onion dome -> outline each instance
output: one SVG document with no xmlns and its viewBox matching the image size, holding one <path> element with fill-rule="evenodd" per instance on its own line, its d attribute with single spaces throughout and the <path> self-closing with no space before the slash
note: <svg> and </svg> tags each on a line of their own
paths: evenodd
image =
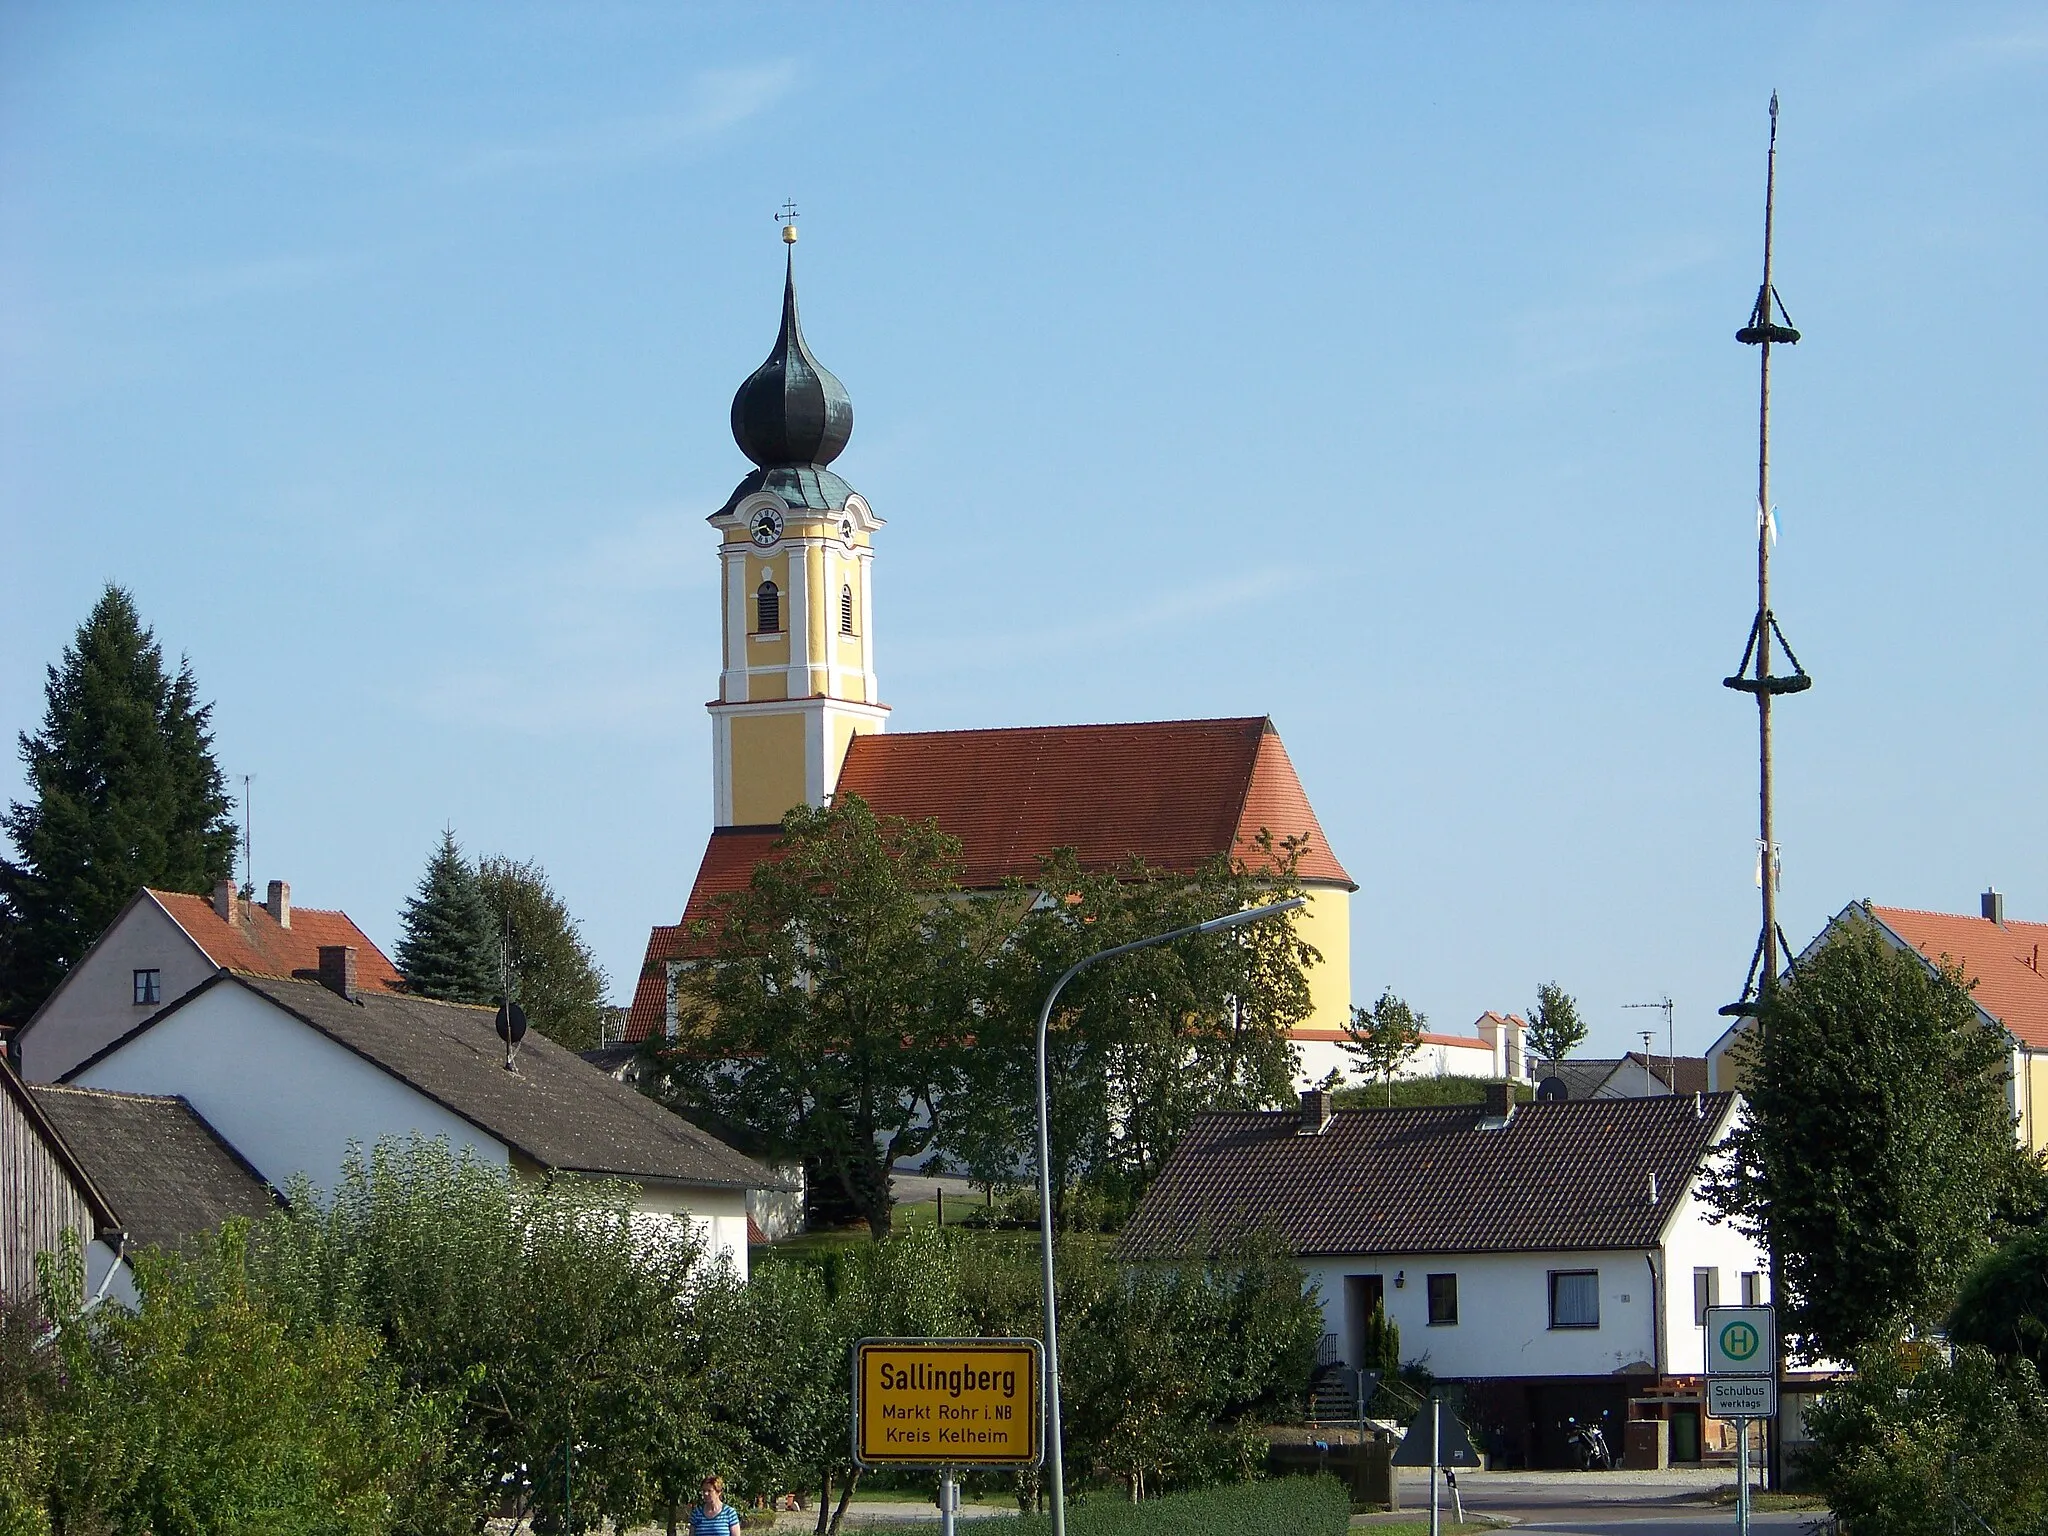
<svg viewBox="0 0 2048 1536">
<path fill-rule="evenodd" d="M 731 408 L 732 433 L 742 453 L 764 470 L 791 465 L 825 466 L 838 456 L 850 438 L 854 418 L 850 397 L 838 379 L 818 363 L 803 339 L 794 287 L 793 254 L 786 276 L 780 331 L 769 357 L 737 390 Z"/>
</svg>

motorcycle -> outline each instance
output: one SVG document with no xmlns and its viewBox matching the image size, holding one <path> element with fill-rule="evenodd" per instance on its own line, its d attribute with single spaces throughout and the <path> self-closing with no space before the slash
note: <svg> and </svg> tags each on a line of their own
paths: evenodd
<svg viewBox="0 0 2048 1536">
<path fill-rule="evenodd" d="M 1566 1442 L 1576 1458 L 1581 1470 L 1611 1470 L 1614 1464 L 1611 1451 L 1599 1424 L 1580 1425 L 1576 1418 L 1568 1418 L 1566 1422 Z"/>
</svg>

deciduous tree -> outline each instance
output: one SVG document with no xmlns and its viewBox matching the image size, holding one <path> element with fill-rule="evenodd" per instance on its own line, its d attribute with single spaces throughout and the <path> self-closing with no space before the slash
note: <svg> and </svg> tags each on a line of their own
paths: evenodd
<svg viewBox="0 0 2048 1536">
<path fill-rule="evenodd" d="M 959 845 L 932 824 L 877 817 L 857 795 L 847 794 L 826 808 L 796 807 L 783 821 L 781 838 L 745 888 L 725 898 L 697 936 L 707 956 L 683 974 L 678 989 L 679 1037 L 654 1044 L 654 1090 L 673 1107 L 776 1158 L 795 1159 L 881 1237 L 891 1224 L 890 1176 L 898 1166 L 939 1144 L 948 1132 L 964 1080 L 965 1059 L 977 1036 L 989 960 L 1002 935 L 1005 913 L 958 893 Z"/>
<path fill-rule="evenodd" d="M 587 1050 L 600 1044 L 608 980 L 583 938 L 578 924 L 552 888 L 539 863 L 494 854 L 479 861 L 476 878 L 493 934 L 512 933 L 516 997 L 536 1030 L 571 1050 Z"/>
<path fill-rule="evenodd" d="M 1911 1328 L 1934 1328 L 1945 1318 L 1961 1281 L 1986 1248 L 1994 1210 L 2012 1175 L 2014 1148 L 2004 1089 L 2006 1047 L 1999 1033 L 1981 1026 L 1963 975 L 1888 944 L 1873 922 L 1853 919 L 1838 924 L 1821 947 L 1767 994 L 1743 1064 L 1751 1113 L 1730 1138 L 1728 1162 L 1707 1186 L 1713 1208 L 1777 1254 L 1780 1273 L 1779 1320 L 1802 1354 L 1846 1360 Z"/>
<path fill-rule="evenodd" d="M 1392 1080 L 1418 1047 L 1428 1019 L 1386 988 L 1371 1008 L 1353 1006 L 1347 1026 L 1346 1050 L 1359 1059 L 1366 1071 L 1386 1086 L 1386 1103 L 1392 1104 Z"/>
<path fill-rule="evenodd" d="M 1539 983 L 1536 1005 L 1531 1010 L 1525 1034 L 1526 1047 L 1544 1061 L 1561 1061 L 1586 1038 L 1589 1029 L 1580 1016 L 1575 1000 L 1555 982 Z"/>
<path fill-rule="evenodd" d="M 31 1013 L 142 885 L 201 894 L 232 874 L 236 833 L 222 776 L 212 754 L 211 705 L 201 703 L 188 661 L 168 674 L 161 649 L 125 591 L 109 585 L 47 678 L 41 730 L 18 740 L 32 800 L 14 803 L 2 819 L 17 856 L 0 862 L 0 1016 Z"/>
</svg>

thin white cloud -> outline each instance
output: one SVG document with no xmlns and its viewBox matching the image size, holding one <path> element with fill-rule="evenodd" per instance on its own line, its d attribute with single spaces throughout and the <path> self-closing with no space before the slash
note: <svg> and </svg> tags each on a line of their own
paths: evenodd
<svg viewBox="0 0 2048 1536">
<path fill-rule="evenodd" d="M 702 72 L 687 85 L 682 103 L 662 110 L 579 125 L 523 140 L 479 149 L 457 161 L 452 170 L 459 177 L 484 177 L 539 170 L 592 168 L 643 160 L 687 150 L 716 137 L 773 108 L 793 90 L 799 76 L 796 61 L 787 59 L 763 64 Z"/>
</svg>

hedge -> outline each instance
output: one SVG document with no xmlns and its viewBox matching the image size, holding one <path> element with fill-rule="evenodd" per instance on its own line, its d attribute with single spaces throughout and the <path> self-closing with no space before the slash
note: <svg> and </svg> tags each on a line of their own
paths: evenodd
<svg viewBox="0 0 2048 1536">
<path fill-rule="evenodd" d="M 1295 1477 L 1193 1491 L 1131 1505 L 1109 1490 L 1095 1491 L 1086 1502 L 1069 1503 L 1067 1526 L 1070 1536 L 1215 1536 L 1226 1531 L 1231 1536 L 1340 1536 L 1348 1529 L 1350 1498 L 1343 1484 L 1329 1476 Z M 1050 1536 L 1051 1519 L 1043 1515 L 973 1525 L 1006 1536 Z M 890 1528 L 897 1533 L 930 1536 L 933 1525 Z"/>
</svg>

